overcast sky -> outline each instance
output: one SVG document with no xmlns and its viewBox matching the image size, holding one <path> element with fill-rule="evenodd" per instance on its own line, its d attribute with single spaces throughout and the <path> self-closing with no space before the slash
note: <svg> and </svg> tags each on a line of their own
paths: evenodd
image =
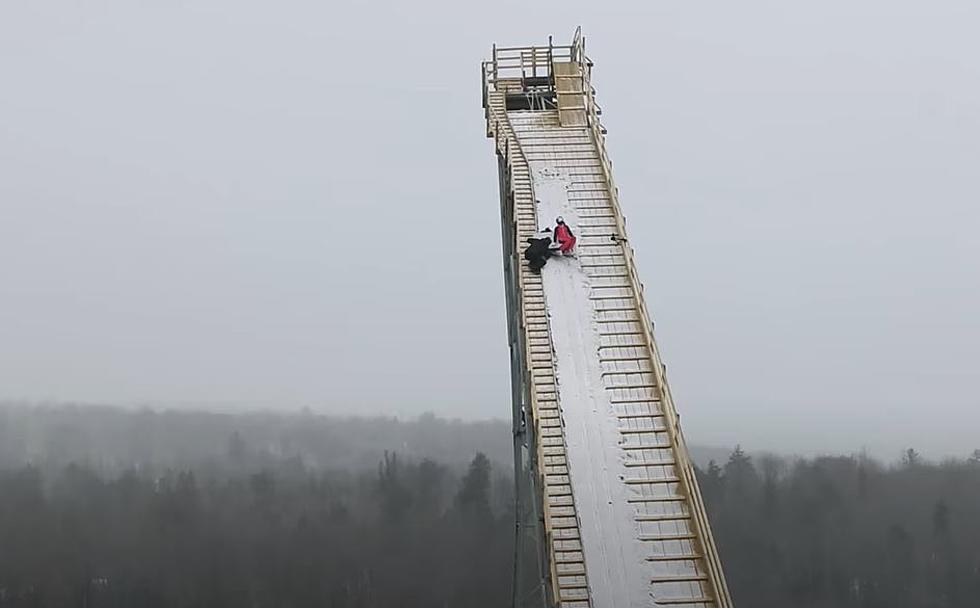
<svg viewBox="0 0 980 608">
<path fill-rule="evenodd" d="M 586 34 L 630 232 L 689 442 L 802 452 L 868 449 L 889 458 L 911 445 L 930 455 L 965 454 L 980 444 L 980 133 L 980 5 L 970 0 L 935 2 L 901 0 L 790 2 L 428 2 L 354 3 L 173 0 L 168 2 L 7 0 L 0 5 L 0 398 L 102 402 L 310 407 L 326 412 L 415 414 L 428 410 L 459 417 L 508 417 L 510 412 L 495 159 L 484 131 L 477 69 L 492 45 L 566 41 L 579 23 Z"/>
</svg>

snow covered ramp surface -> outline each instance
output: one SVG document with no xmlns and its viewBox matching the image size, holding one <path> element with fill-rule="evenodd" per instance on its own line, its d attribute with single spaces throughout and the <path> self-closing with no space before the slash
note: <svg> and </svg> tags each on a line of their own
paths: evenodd
<svg viewBox="0 0 980 608">
<path fill-rule="evenodd" d="M 579 238 L 575 258 L 555 257 L 546 264 L 542 274 L 568 468 L 580 532 L 591 605 L 600 608 L 634 608 L 656 606 L 715 608 L 697 531 L 692 521 L 691 503 L 677 469 L 676 445 L 668 429 L 653 368 L 654 362 L 641 319 L 645 314 L 634 295 L 622 244 L 611 237 L 618 236 L 616 217 L 596 147 L 587 128 L 560 128 L 556 111 L 511 111 L 507 115 L 530 169 L 539 227 L 551 226 L 560 214 Z"/>
<path fill-rule="evenodd" d="M 567 455 L 581 526 L 581 531 L 593 600 L 597 606 L 641 607 L 650 605 L 642 572 L 643 554 L 627 503 L 626 487 L 618 481 L 628 474 L 620 453 L 614 408 L 604 388 L 598 348 L 600 340 L 596 315 L 590 299 L 590 282 L 578 259 L 563 256 L 549 260 L 542 272 L 544 291 L 554 349 L 559 399 L 564 425 Z M 538 217 L 544 219 L 562 216 L 574 232 L 579 231 L 577 214 L 566 194 L 572 183 L 569 173 L 541 163 L 530 163 L 537 202 Z"/>
</svg>

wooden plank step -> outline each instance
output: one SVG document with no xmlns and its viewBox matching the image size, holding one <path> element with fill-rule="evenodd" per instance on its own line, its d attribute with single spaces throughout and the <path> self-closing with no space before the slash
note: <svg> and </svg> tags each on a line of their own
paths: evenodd
<svg viewBox="0 0 980 608">
<path fill-rule="evenodd" d="M 651 562 L 679 561 L 692 560 L 697 560 L 702 559 L 703 555 L 696 553 L 691 554 L 671 554 L 647 556 L 644 561 Z"/>
<path fill-rule="evenodd" d="M 651 577 L 651 582 L 656 583 L 683 582 L 696 582 L 708 580 L 708 575 L 701 573 L 696 574 L 672 575 L 664 575 Z"/>
<path fill-rule="evenodd" d="M 666 605 L 671 606 L 689 604 L 710 604 L 714 602 L 714 599 L 710 596 L 693 596 L 689 598 L 668 598 L 654 597 L 656 605 Z"/>
<path fill-rule="evenodd" d="M 690 533 L 667 535 L 653 535 L 643 534 L 637 535 L 637 539 L 643 542 L 658 542 L 678 540 L 693 540 L 697 539 L 697 535 L 692 532 Z M 681 500 L 686 500 L 685 498 L 681 498 Z"/>
<path fill-rule="evenodd" d="M 678 521 L 688 520 L 692 518 L 690 514 L 660 514 L 658 515 L 638 515 L 634 516 L 634 520 L 638 522 L 655 522 Z"/>
<path fill-rule="evenodd" d="M 654 478 L 626 478 L 622 479 L 622 482 L 628 485 L 639 485 L 648 484 L 652 485 L 674 483 L 680 483 L 680 478 L 674 476 L 672 477 L 668 477 L 656 479 Z"/>
</svg>

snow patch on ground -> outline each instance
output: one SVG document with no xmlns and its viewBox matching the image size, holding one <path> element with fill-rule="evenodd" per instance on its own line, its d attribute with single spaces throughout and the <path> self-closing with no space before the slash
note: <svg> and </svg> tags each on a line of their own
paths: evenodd
<svg viewBox="0 0 980 608">
<path fill-rule="evenodd" d="M 626 485 L 620 480 L 627 475 L 619 442 L 618 421 L 603 382 L 598 350 L 600 342 L 597 320 L 590 296 L 591 286 L 579 259 L 563 256 L 551 258 L 542 270 L 544 290 L 554 348 L 559 400 L 563 420 L 570 476 L 573 487 L 593 605 L 599 608 L 641 608 L 653 605 L 649 582 L 645 573 L 642 543 L 637 538 L 639 531 L 628 503 Z M 543 163 L 530 163 L 540 227 L 553 226 L 555 218 L 560 215 L 573 231 L 578 235 L 578 214 L 567 194 L 573 182 L 568 172 Z"/>
</svg>

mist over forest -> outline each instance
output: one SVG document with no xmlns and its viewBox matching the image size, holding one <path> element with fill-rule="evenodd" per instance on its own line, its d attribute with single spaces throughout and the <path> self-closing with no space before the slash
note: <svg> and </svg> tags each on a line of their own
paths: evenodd
<svg viewBox="0 0 980 608">
<path fill-rule="evenodd" d="M 513 567 L 514 500 L 509 424 L 502 421 L 458 422 L 427 415 L 414 420 L 330 418 L 308 412 L 225 414 L 63 406 L 30 407 L 8 403 L 0 408 L 0 608 L 31 607 L 333 606 L 347 608 L 456 606 L 497 607 L 510 605 Z M 939 463 L 925 462 L 913 448 L 893 463 L 881 463 L 863 455 L 794 459 L 736 449 L 701 449 L 700 482 L 734 599 L 739 606 L 832 608 L 975 607 L 980 590 L 980 452 Z"/>
<path fill-rule="evenodd" d="M 0 463 L 56 467 L 79 462 L 108 473 L 137 468 L 149 468 L 221 465 L 230 449 L 240 449 L 247 465 L 259 469 L 264 463 L 290 459 L 309 469 L 373 470 L 386 451 L 397 451 L 402 458 L 465 464 L 477 451 L 486 454 L 491 461 L 512 466 L 510 423 L 499 420 L 466 423 L 426 414 L 406 421 L 388 417 L 333 417 L 314 414 L 308 410 L 289 413 L 259 411 L 237 414 L 178 410 L 130 409 L 85 404 L 33 406 L 12 402 L 0 403 Z"/>
</svg>

